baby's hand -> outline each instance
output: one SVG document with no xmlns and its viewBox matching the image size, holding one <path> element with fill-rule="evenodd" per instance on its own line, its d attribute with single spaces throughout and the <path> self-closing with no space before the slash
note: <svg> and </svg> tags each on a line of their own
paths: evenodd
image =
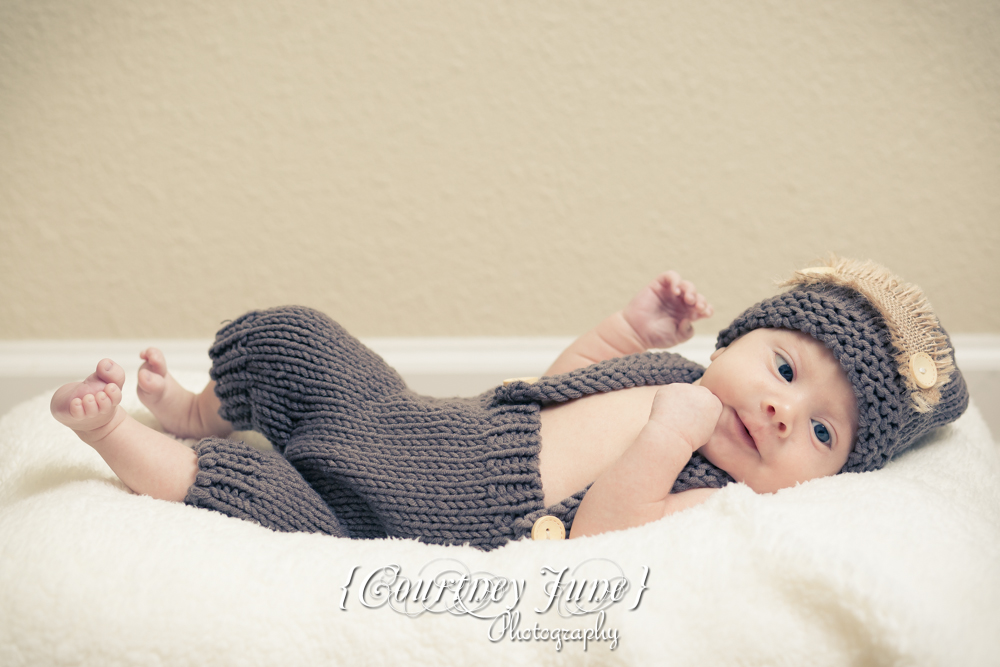
<svg viewBox="0 0 1000 667">
<path fill-rule="evenodd" d="M 714 431 L 723 410 L 720 400 L 705 387 L 678 383 L 658 388 L 653 400 L 649 419 L 632 443 L 616 461 L 599 475 L 580 504 L 574 519 L 571 537 L 589 535 L 641 525 L 661 518 L 665 515 L 704 500 L 704 494 L 697 497 L 689 494 L 682 503 L 670 494 L 678 476 L 695 451 L 706 443 Z"/>
<path fill-rule="evenodd" d="M 682 383 L 676 383 L 660 387 L 654 396 L 649 420 L 647 426 L 672 434 L 674 438 L 678 437 L 690 447 L 692 453 L 706 443 L 714 431 L 723 411 L 722 403 L 709 389 L 700 386 Z"/>
<path fill-rule="evenodd" d="M 690 281 L 682 280 L 677 272 L 668 270 L 638 293 L 622 311 L 624 318 L 647 348 L 666 348 L 685 341 L 693 335 L 693 322 L 713 315 L 713 309 Z"/>
</svg>

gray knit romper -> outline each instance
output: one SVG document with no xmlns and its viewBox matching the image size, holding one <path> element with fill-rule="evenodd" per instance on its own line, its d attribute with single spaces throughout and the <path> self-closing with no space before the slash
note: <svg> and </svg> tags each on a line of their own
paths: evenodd
<svg viewBox="0 0 1000 667">
<path fill-rule="evenodd" d="M 631 387 L 695 381 L 704 372 L 701 366 L 670 353 L 646 353 L 615 359 L 533 383 L 518 381 L 471 398 L 441 399 L 414 394 L 385 362 L 325 315 L 302 306 L 251 312 L 223 326 L 209 352 L 222 416 L 238 430 L 254 430 L 269 438 L 276 452 L 265 452 L 234 441 L 210 437 L 197 444 L 199 473 L 184 502 L 283 531 L 317 532 L 352 538 L 406 537 L 439 544 L 468 544 L 489 550 L 530 533 L 534 520 L 548 514 L 562 519 L 568 532 L 586 489 L 546 509 L 538 468 L 541 405 Z M 720 487 L 732 479 L 696 454 L 673 488 Z"/>
</svg>

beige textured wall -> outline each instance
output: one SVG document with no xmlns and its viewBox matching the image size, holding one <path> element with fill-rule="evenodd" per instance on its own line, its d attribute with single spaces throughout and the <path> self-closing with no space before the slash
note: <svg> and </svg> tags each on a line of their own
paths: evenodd
<svg viewBox="0 0 1000 667">
<path fill-rule="evenodd" d="M 205 337 L 222 321 L 250 308 L 298 301 L 328 311 L 360 336 L 576 334 L 619 306 L 659 270 L 674 267 L 698 283 L 720 313 L 699 332 L 713 332 L 745 306 L 770 292 L 770 280 L 829 250 L 879 260 L 925 288 L 951 332 L 1000 332 L 1000 4 L 993 0 L 781 3 L 699 2 L 269 2 L 4 0 L 0 10 L 0 338 Z"/>
</svg>

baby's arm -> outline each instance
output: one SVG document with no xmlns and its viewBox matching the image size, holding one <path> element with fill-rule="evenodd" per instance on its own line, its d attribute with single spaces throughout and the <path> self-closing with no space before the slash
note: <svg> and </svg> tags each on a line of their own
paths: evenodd
<svg viewBox="0 0 1000 667">
<path fill-rule="evenodd" d="M 693 335 L 693 321 L 712 315 L 712 308 L 691 282 L 684 280 L 673 270 L 662 274 L 635 296 L 624 309 L 613 314 L 578 339 L 565 350 L 547 371 L 546 376 L 563 373 L 608 359 L 644 351 L 651 348 L 667 348 L 684 341 Z"/>
<path fill-rule="evenodd" d="M 715 490 L 697 489 L 674 495 L 669 494 L 677 478 L 695 450 L 705 444 L 714 430 L 722 411 L 721 401 L 708 390 L 699 386 L 678 383 L 664 386 L 658 390 L 654 398 L 650 418 L 633 443 L 614 464 L 600 475 L 586 494 L 574 519 L 570 537 L 590 535 L 642 525 L 659 519 L 666 515 L 704 501 Z"/>
</svg>

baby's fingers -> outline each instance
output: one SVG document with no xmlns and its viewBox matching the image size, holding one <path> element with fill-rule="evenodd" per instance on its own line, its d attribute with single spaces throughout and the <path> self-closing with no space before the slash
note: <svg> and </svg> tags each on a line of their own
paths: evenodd
<svg viewBox="0 0 1000 667">
<path fill-rule="evenodd" d="M 687 312 L 685 316 L 694 319 L 700 319 L 711 316 L 713 310 L 691 281 L 682 279 L 676 271 L 670 270 L 658 276 L 654 283 L 650 286 L 660 299 L 663 306 L 668 308 L 682 306 Z"/>
<path fill-rule="evenodd" d="M 697 300 L 694 306 L 694 313 L 693 317 L 697 319 L 710 317 L 714 311 L 712 307 L 707 301 L 703 295 L 698 294 Z"/>
<path fill-rule="evenodd" d="M 651 286 L 655 292 L 676 296 L 680 294 L 680 289 L 681 277 L 675 270 L 669 270 L 658 276 Z"/>
<path fill-rule="evenodd" d="M 680 291 L 679 293 L 686 305 L 694 307 L 697 302 L 698 296 L 699 296 L 695 287 L 690 281 L 685 280 L 680 283 Z"/>
</svg>

